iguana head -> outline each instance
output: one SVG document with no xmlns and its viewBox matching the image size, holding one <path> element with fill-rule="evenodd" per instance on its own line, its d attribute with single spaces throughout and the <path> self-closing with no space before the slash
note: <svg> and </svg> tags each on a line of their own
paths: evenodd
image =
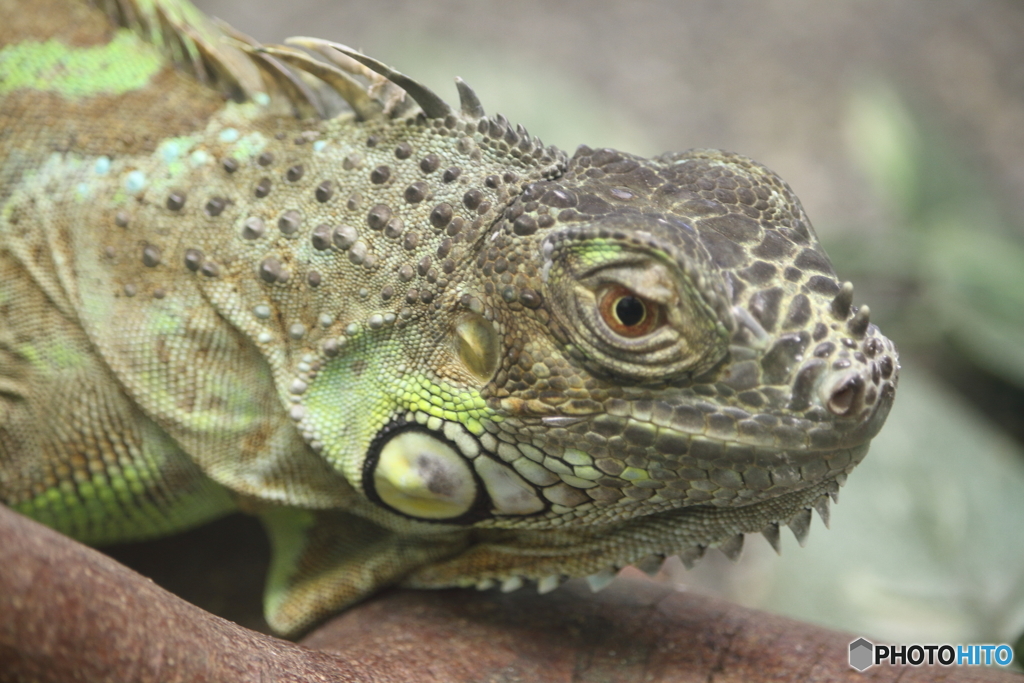
<svg viewBox="0 0 1024 683">
<path fill-rule="evenodd" d="M 395 113 L 361 104 L 363 121 L 328 120 L 308 137 L 318 141 L 312 150 L 269 141 L 264 152 L 291 170 L 274 210 L 300 205 L 310 234 L 283 257 L 277 251 L 252 256 L 279 312 L 274 322 L 291 337 L 287 362 L 263 335 L 290 414 L 312 449 L 345 478 L 352 491 L 333 533 L 311 532 L 321 569 L 282 569 L 284 589 L 270 603 L 278 627 L 288 631 L 329 602 L 336 607 L 390 581 L 416 586 L 496 585 L 512 589 L 528 578 L 549 589 L 566 576 L 591 575 L 598 584 L 617 567 L 680 553 L 689 562 L 713 545 L 737 554 L 745 532 L 762 532 L 777 549 L 779 525 L 790 525 L 802 543 L 814 508 L 827 515 L 827 501 L 861 459 L 889 413 L 899 368 L 894 345 L 869 323 L 867 306 L 854 307 L 852 285 L 839 281 L 795 195 L 774 173 L 744 157 L 705 149 L 647 159 L 612 150 L 581 147 L 571 159 L 499 117 L 487 118 L 471 90 L 460 82 L 461 113 L 391 69 L 339 46 L 331 46 L 379 71 L 418 100 L 421 109 Z M 274 53 L 309 71 L 307 60 L 284 50 Z M 277 271 L 301 273 L 306 290 Z"/>
<path fill-rule="evenodd" d="M 736 533 L 764 530 L 774 543 L 779 525 L 798 520 L 794 529 L 802 543 L 812 505 L 827 512 L 826 500 L 861 459 L 888 414 L 895 390 L 897 361 L 893 344 L 868 323 L 868 309 L 851 307 L 852 287 L 838 280 L 795 196 L 776 175 L 746 158 L 711 150 L 643 159 L 611 150 L 579 149 L 560 177 L 527 183 L 478 241 L 461 281 L 445 300 L 448 335 L 437 338 L 447 371 L 460 362 L 469 381 L 459 389 L 475 391 L 487 406 L 476 431 L 457 420 L 398 415 L 377 437 L 363 461 L 363 489 L 371 499 L 409 518 L 498 530 L 484 536 L 505 555 L 525 551 L 512 565 L 533 569 L 540 544 L 557 547 L 558 562 L 546 562 L 555 574 L 582 573 L 658 555 L 735 541 Z M 510 572 L 478 546 L 459 561 L 459 582 L 548 576 L 535 571 Z M 593 547 L 595 534 L 615 548 L 611 560 Z M 673 522 L 686 530 L 657 538 Z M 655 536 L 645 548 L 636 539 Z M 700 518 L 701 530 L 686 526 Z M 482 576 L 473 563 L 489 567 Z"/>
<path fill-rule="evenodd" d="M 408 517 L 490 527 L 534 529 L 614 523 L 695 505 L 721 507 L 745 506 L 845 476 L 860 459 L 887 415 L 894 391 L 896 362 L 892 345 L 867 322 L 867 310 L 851 308 L 849 286 L 839 283 L 796 198 L 778 176 L 745 158 L 709 150 L 647 159 L 613 151 L 580 148 L 561 177 L 526 184 L 477 241 L 460 276 L 439 312 L 444 321 L 431 364 L 457 383 L 460 362 L 465 380 L 457 390 L 475 392 L 485 404 L 480 430 L 443 417 L 432 424 L 400 415 L 377 436 L 363 463 L 363 488 L 370 498 Z"/>
</svg>

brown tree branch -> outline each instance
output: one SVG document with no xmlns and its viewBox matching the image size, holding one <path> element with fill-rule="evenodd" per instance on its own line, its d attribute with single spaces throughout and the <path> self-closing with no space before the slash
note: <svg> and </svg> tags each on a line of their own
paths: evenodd
<svg viewBox="0 0 1024 683">
<path fill-rule="evenodd" d="M 976 668 L 874 667 L 861 675 L 846 666 L 846 651 L 852 636 L 671 589 L 639 578 L 619 580 L 605 592 L 593 597 L 574 585 L 541 597 L 526 591 L 510 595 L 464 591 L 392 591 L 336 617 L 298 645 L 250 631 L 192 606 L 110 559 L 0 506 L 0 682 L 130 681 L 164 683 L 171 681 L 443 681 L 512 680 L 535 681 L 879 681 L 1022 682 L 1024 676 Z"/>
</svg>

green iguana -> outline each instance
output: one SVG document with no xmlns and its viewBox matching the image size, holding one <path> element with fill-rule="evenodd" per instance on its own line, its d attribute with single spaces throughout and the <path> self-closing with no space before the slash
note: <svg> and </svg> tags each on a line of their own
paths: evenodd
<svg viewBox="0 0 1024 683">
<path fill-rule="evenodd" d="M 264 606 L 272 628 L 290 635 L 386 585 L 515 589 L 528 581 L 547 592 L 567 577 L 587 576 L 596 590 L 625 565 L 653 566 L 674 553 L 690 564 L 713 546 L 734 558 L 746 533 L 759 532 L 778 550 L 780 526 L 788 525 L 803 544 L 814 508 L 827 520 L 829 503 L 889 413 L 897 380 L 897 353 L 836 274 L 791 188 L 766 168 L 736 154 L 701 149 L 646 159 L 609 149 L 579 148 L 571 157 L 484 110 L 470 86 L 457 80 L 461 106 L 455 110 L 418 82 L 342 45 L 302 37 L 268 47 L 208 20 L 183 0 L 0 0 L 0 502 L 88 543 L 101 544 L 173 533 L 240 508 L 261 516 L 274 547 Z"/>
</svg>

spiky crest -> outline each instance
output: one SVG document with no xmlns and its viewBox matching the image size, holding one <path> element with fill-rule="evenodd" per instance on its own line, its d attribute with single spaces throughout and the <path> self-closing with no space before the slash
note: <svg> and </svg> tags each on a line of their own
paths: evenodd
<svg viewBox="0 0 1024 683">
<path fill-rule="evenodd" d="M 105 13 L 113 24 L 129 29 L 161 50 L 172 63 L 201 83 L 217 89 L 230 98 L 240 101 L 253 99 L 259 93 L 265 93 L 275 102 L 300 118 L 332 118 L 340 113 L 330 102 L 340 97 L 351 109 L 357 119 L 396 118 L 421 113 L 428 118 L 444 118 L 454 113 L 452 107 L 426 86 L 381 62 L 339 43 L 308 37 L 288 38 L 285 45 L 264 45 L 221 21 L 210 20 L 185 0 L 86 0 Z M 468 121 L 478 121 L 485 118 L 484 110 L 475 92 L 461 79 L 457 77 L 461 116 Z M 524 128 L 519 126 L 516 137 L 530 139 Z M 494 120 L 512 130 L 501 117 Z"/>
</svg>

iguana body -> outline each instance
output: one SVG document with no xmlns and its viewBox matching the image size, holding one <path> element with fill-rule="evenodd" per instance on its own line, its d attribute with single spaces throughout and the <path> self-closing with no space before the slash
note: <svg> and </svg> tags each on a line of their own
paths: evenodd
<svg viewBox="0 0 1024 683">
<path fill-rule="evenodd" d="M 581 147 L 571 159 L 499 118 L 487 118 L 472 92 L 461 83 L 462 111 L 454 111 L 425 89 L 372 60 L 352 61 L 339 46 L 306 41 L 325 61 L 290 48 L 259 48 L 241 38 L 230 41 L 181 2 L 104 1 L 102 11 L 70 0 L 0 1 L 0 429 L 0 501 L 89 543 L 105 543 L 170 533 L 240 507 L 262 516 L 275 546 L 266 604 L 271 626 L 290 634 L 384 585 L 518 587 L 526 578 L 546 591 L 567 576 L 589 575 L 597 586 L 618 567 L 679 553 L 690 562 L 711 546 L 738 553 L 745 532 L 763 532 L 777 548 L 779 526 L 789 524 L 803 540 L 813 506 L 826 515 L 828 498 L 861 459 L 890 409 L 898 366 L 894 347 L 852 303 L 852 287 L 839 283 L 795 196 L 775 174 L 744 158 L 711 150 L 646 158 Z M 357 114 L 324 114 L 340 94 Z"/>
</svg>

